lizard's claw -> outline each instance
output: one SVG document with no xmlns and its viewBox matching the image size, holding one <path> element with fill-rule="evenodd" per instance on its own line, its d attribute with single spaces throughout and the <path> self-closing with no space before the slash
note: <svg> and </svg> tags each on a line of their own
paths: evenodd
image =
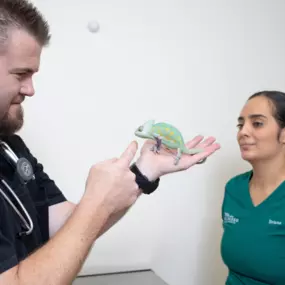
<svg viewBox="0 0 285 285">
<path fill-rule="evenodd" d="M 159 149 L 156 143 L 155 145 L 154 145 L 149 149 L 152 151 L 157 154 L 159 154 Z"/>
</svg>

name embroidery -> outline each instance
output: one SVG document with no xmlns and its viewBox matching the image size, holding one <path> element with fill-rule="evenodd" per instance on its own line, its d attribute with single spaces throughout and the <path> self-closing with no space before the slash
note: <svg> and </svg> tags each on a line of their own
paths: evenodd
<svg viewBox="0 0 285 285">
<path fill-rule="evenodd" d="M 278 221 L 276 221 L 269 219 L 269 223 L 268 221 L 269 224 L 282 225 L 282 222 Z"/>
</svg>

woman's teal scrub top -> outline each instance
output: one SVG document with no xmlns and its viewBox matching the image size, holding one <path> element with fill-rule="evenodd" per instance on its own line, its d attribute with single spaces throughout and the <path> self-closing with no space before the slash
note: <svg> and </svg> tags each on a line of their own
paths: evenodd
<svg viewBox="0 0 285 285">
<path fill-rule="evenodd" d="M 225 285 L 285 285 L 285 181 L 279 185 L 275 191 L 259 205 L 254 206 L 251 199 L 249 191 L 249 182 L 252 175 L 252 171 L 248 171 L 234 177 L 227 182 L 225 189 L 225 194 L 222 209 L 222 215 L 224 232 L 221 244 L 221 254 L 224 262 L 230 271 L 226 281 Z"/>
</svg>

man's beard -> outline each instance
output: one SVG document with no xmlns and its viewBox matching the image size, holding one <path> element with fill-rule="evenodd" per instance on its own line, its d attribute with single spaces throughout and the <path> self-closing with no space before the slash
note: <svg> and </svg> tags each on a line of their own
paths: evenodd
<svg viewBox="0 0 285 285">
<path fill-rule="evenodd" d="M 19 108 L 17 111 L 16 115 L 12 117 L 8 111 L 5 115 L 0 121 L 0 135 L 8 136 L 12 135 L 21 129 L 23 125 L 24 119 L 24 112 L 22 106 L 19 106 Z"/>
</svg>

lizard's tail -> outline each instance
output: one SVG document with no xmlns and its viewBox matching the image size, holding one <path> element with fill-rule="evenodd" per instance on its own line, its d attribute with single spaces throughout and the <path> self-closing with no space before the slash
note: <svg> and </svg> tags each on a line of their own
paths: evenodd
<svg viewBox="0 0 285 285">
<path fill-rule="evenodd" d="M 186 154 L 194 155 L 195 154 L 200 153 L 204 151 L 204 149 L 198 148 L 190 148 L 192 149 L 185 148 L 184 151 Z"/>
</svg>

